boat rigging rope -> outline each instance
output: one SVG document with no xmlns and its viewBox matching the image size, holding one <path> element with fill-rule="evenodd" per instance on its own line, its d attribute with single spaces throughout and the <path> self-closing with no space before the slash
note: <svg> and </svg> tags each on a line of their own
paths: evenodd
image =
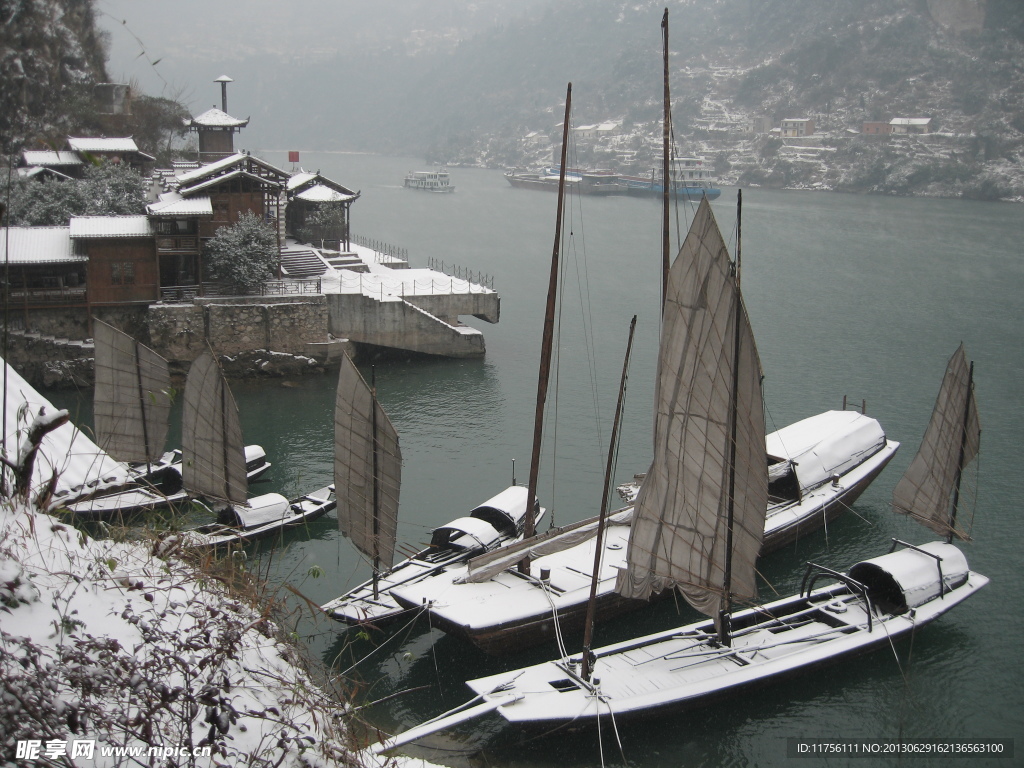
<svg viewBox="0 0 1024 768">
<path fill-rule="evenodd" d="M 558 647 L 559 656 L 562 658 L 568 657 L 568 653 L 564 643 L 560 625 L 558 611 L 547 583 L 541 579 L 531 575 L 527 577 L 539 586 L 548 601 L 552 614 L 552 620 L 555 637 Z"/>
<path fill-rule="evenodd" d="M 608 706 L 609 713 L 617 743 L 622 759 L 623 765 L 627 765 L 628 763 L 625 756 L 620 734 L 617 726 L 617 722 L 615 718 L 615 714 L 612 708 L 608 697 L 601 696 L 601 701 Z"/>
<path fill-rule="evenodd" d="M 910 695 L 909 686 L 909 673 L 903 676 L 904 684 L 900 702 L 899 731 L 899 737 L 902 741 L 903 736 L 904 718 L 904 712 Z M 912 663 L 914 641 L 916 637 L 916 615 L 912 612 L 910 618 L 912 623 L 910 645 L 908 652 L 907 664 L 908 670 Z"/>
<path fill-rule="evenodd" d="M 421 614 L 427 611 L 427 605 L 425 604 L 414 612 L 412 618 L 398 630 L 393 633 L 379 646 L 357 661 L 348 668 L 339 673 L 343 677 L 363 663 L 389 644 L 393 640 L 400 637 L 404 640 L 408 633 L 407 630 L 411 630 Z"/>
</svg>

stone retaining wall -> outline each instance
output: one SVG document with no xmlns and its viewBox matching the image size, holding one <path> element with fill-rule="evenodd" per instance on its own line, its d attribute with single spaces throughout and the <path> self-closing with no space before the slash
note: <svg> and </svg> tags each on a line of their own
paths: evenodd
<svg viewBox="0 0 1024 768">
<path fill-rule="evenodd" d="M 250 297 L 228 300 L 197 299 L 194 304 L 153 304 L 149 310 L 149 335 L 154 350 L 171 360 L 192 362 L 206 348 L 208 342 L 218 354 L 231 356 L 258 349 L 264 349 L 295 355 L 307 355 L 309 345 L 328 341 L 328 313 L 326 299 L 321 295 L 305 297 Z"/>
</svg>

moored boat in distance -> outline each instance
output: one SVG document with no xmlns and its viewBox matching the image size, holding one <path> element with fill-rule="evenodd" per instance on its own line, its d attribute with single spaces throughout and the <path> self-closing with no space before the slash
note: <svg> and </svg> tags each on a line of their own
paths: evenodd
<svg viewBox="0 0 1024 768">
<path fill-rule="evenodd" d="M 455 191 L 455 187 L 450 184 L 450 177 L 447 170 L 440 169 L 435 171 L 421 171 L 411 172 L 406 175 L 404 181 L 404 187 L 424 191 L 433 192 L 450 193 Z"/>
<path fill-rule="evenodd" d="M 503 175 L 510 185 L 517 188 L 538 189 L 557 192 L 559 185 L 559 175 L 557 169 L 552 173 L 551 169 L 545 169 L 541 171 L 524 171 L 513 168 Z M 565 180 L 567 190 L 574 190 L 578 188 L 581 178 L 567 174 Z"/>
<path fill-rule="evenodd" d="M 704 196 L 713 201 L 721 195 L 721 189 L 715 186 L 715 180 L 707 167 L 703 157 L 683 157 L 675 159 L 671 174 L 673 182 L 670 195 L 677 198 L 698 201 Z M 619 181 L 625 194 L 640 196 L 662 196 L 664 192 L 664 173 L 659 169 L 654 169 L 643 176 L 621 176 Z"/>
</svg>

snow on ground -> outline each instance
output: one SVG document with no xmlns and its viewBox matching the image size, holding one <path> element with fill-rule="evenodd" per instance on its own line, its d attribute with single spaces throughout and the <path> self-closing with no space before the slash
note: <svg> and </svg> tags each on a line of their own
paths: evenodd
<svg viewBox="0 0 1024 768">
<path fill-rule="evenodd" d="M 279 640 L 271 621 L 227 591 L 217 579 L 197 572 L 174 556 L 162 558 L 153 544 L 94 540 L 58 520 L 4 500 L 0 508 L 0 674 L 5 684 L 0 699 L 0 766 L 46 764 L 44 758 L 76 766 L 181 765 L 339 766 L 359 764 L 346 747 L 341 705 L 314 686 L 291 646 Z M 140 750 L 161 759 L 127 756 L 125 750 Z"/>
<path fill-rule="evenodd" d="M 323 293 L 359 293 L 382 300 L 392 297 L 480 293 L 493 293 L 491 289 L 469 281 L 457 278 L 429 269 L 392 269 L 380 264 L 369 263 L 369 272 L 337 271 L 329 277 L 325 275 L 322 281 Z"/>
</svg>

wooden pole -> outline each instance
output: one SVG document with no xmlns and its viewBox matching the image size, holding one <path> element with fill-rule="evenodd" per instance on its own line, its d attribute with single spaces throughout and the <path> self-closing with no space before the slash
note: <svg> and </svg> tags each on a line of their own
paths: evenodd
<svg viewBox="0 0 1024 768">
<path fill-rule="evenodd" d="M 375 366 L 371 366 L 371 413 L 372 435 L 372 459 L 373 487 L 372 491 L 373 515 L 372 527 L 373 531 L 373 592 L 374 600 L 379 599 L 379 575 L 380 567 L 379 544 L 379 475 L 378 442 L 377 405 L 375 381 Z"/>
<path fill-rule="evenodd" d="M 534 435 L 528 488 L 527 509 L 524 522 L 524 540 L 535 534 L 534 506 L 537 492 L 543 425 L 543 415 L 549 379 L 552 350 L 560 248 L 560 238 L 562 225 L 568 136 L 570 120 L 572 83 L 567 85 L 556 216 L 556 227 L 552 255 L 545 315 L 535 414 Z M 519 563 L 518 568 L 521 574 L 528 575 L 530 570 L 530 557 L 528 553 Z"/>
<path fill-rule="evenodd" d="M 629 362 L 637 318 L 635 314 L 631 320 L 626 353 L 621 376 L 617 405 L 614 416 L 604 479 L 604 485 L 595 548 L 594 564 L 587 610 L 582 656 L 581 676 L 586 681 L 590 680 L 591 666 L 590 660 L 596 609 L 596 595 L 600 572 L 609 495 L 612 479 L 612 474 L 617 444 L 619 425 L 623 408 Z"/>
<path fill-rule="evenodd" d="M 664 12 L 662 23 L 663 37 L 663 78 L 664 100 L 663 131 L 663 167 L 662 254 L 662 287 L 661 294 L 663 311 L 667 293 L 668 279 L 670 267 L 670 191 L 670 145 L 671 123 L 671 106 L 669 76 L 669 39 L 668 8 Z"/>
</svg>

